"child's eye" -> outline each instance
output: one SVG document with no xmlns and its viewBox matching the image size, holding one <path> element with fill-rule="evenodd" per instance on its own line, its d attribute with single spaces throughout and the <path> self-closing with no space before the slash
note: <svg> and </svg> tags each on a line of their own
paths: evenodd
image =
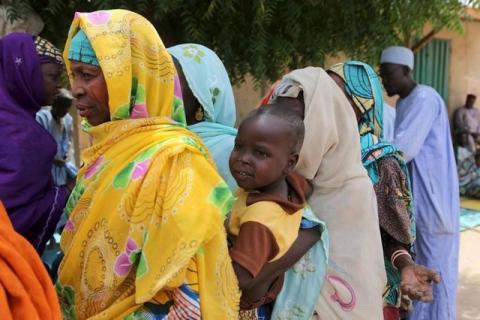
<svg viewBox="0 0 480 320">
<path fill-rule="evenodd" d="M 262 158 L 266 158 L 267 157 L 267 153 L 261 150 L 255 150 L 256 155 Z"/>
<path fill-rule="evenodd" d="M 240 145 L 236 143 L 235 142 L 233 150 L 239 150 L 240 149 Z"/>
</svg>

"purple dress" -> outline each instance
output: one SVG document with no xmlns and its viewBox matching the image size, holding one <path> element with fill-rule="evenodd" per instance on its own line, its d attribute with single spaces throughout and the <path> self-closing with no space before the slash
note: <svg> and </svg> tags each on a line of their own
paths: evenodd
<svg viewBox="0 0 480 320">
<path fill-rule="evenodd" d="M 52 235 L 66 203 L 67 193 L 65 186 L 58 187 L 54 185 L 51 174 L 52 162 L 56 152 L 56 143 L 49 133 L 35 121 L 35 113 L 39 110 L 44 99 L 43 77 L 39 58 L 36 52 L 32 36 L 24 33 L 12 33 L 0 39 L 0 199 L 3 203 L 16 230 L 32 243 L 39 253 L 43 251 L 46 242 Z"/>
</svg>

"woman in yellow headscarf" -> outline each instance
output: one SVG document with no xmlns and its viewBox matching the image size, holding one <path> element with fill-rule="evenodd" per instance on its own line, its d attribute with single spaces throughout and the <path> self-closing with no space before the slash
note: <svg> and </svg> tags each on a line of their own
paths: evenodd
<svg viewBox="0 0 480 320">
<path fill-rule="evenodd" d="M 65 256 L 61 264 L 57 286 L 65 319 L 164 319 L 168 314 L 168 319 L 236 319 L 238 312 L 239 291 L 228 254 L 223 221 L 232 199 L 229 189 L 220 177 L 200 139 L 185 128 L 185 118 L 174 65 L 155 29 L 145 18 L 124 9 L 88 13 L 77 13 L 71 26 L 64 54 L 78 111 L 84 118 L 83 129 L 93 137 L 93 145 L 82 153 L 83 166 L 79 172 L 76 186 L 67 205 L 68 220 L 62 235 L 61 246 Z"/>
</svg>

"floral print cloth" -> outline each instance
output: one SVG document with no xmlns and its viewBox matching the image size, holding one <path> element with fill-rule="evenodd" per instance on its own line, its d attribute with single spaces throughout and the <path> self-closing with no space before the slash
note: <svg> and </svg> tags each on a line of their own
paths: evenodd
<svg viewBox="0 0 480 320">
<path fill-rule="evenodd" d="M 77 13 L 70 29 L 64 55 L 68 55 L 70 41 L 80 27 L 91 42 L 107 84 L 111 121 L 95 126 L 83 122 L 84 128 L 93 138 L 93 144 L 82 153 L 83 166 L 79 172 L 76 186 L 70 197 L 66 210 L 68 221 L 62 234 L 61 247 L 65 255 L 60 267 L 57 288 L 65 319 L 139 319 L 172 317 L 178 319 L 236 319 L 240 294 L 228 253 L 223 221 L 232 201 L 232 194 L 217 172 L 206 149 L 198 137 L 188 131 L 181 116 L 183 106 L 180 95 L 175 95 L 176 72 L 173 63 L 154 27 L 145 19 L 137 14 L 124 10 L 110 10 L 90 13 Z M 67 71 L 71 71 L 70 63 L 66 61 Z"/>
</svg>

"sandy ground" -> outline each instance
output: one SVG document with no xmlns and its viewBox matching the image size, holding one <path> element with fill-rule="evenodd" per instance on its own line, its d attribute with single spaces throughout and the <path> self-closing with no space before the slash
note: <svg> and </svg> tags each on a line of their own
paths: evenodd
<svg viewBox="0 0 480 320">
<path fill-rule="evenodd" d="M 457 316 L 457 320 L 480 320 L 480 227 L 475 229 L 462 232 L 460 236 L 459 278 L 458 295 Z"/>
</svg>

